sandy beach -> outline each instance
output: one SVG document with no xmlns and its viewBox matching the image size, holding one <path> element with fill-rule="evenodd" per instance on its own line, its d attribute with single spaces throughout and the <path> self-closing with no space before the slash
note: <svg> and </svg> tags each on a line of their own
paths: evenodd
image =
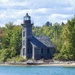
<svg viewBox="0 0 75 75">
<path fill-rule="evenodd" d="M 75 63 L 69 64 L 64 64 L 66 63 L 61 64 L 57 63 L 59 64 L 42 64 L 37 66 L 60 66 L 71 67 L 75 67 Z"/>
</svg>

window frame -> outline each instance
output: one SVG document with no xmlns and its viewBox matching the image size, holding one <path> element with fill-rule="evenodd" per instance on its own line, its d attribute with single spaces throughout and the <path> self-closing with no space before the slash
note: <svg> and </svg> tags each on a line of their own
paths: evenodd
<svg viewBox="0 0 75 75">
<path fill-rule="evenodd" d="M 23 37 L 25 37 L 25 31 L 23 31 Z"/>
<path fill-rule="evenodd" d="M 25 48 L 23 48 L 23 57 L 25 54 Z"/>
</svg>

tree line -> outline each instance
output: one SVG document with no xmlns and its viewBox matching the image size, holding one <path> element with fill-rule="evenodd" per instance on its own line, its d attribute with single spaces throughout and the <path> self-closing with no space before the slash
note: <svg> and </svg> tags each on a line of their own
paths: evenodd
<svg viewBox="0 0 75 75">
<path fill-rule="evenodd" d="M 54 58 L 52 59 L 59 60 L 75 60 L 75 17 L 73 17 L 70 21 L 69 19 L 65 25 L 63 22 L 61 24 L 57 23 L 57 22 L 52 25 L 53 24 L 49 22 L 49 21 L 45 23 L 42 27 L 35 26 L 35 24 L 32 28 L 33 34 L 35 36 L 46 36 L 50 38 L 50 39 L 53 43 L 56 50 L 55 51 Z M 21 46 L 22 38 L 22 26 L 20 25 L 14 25 L 14 24 L 10 22 L 6 24 L 5 23 L 5 27 L 0 27 L 0 61 L 13 61 L 11 60 L 16 61 L 16 60 L 18 61 L 22 61 L 23 59 L 20 55 Z"/>
</svg>

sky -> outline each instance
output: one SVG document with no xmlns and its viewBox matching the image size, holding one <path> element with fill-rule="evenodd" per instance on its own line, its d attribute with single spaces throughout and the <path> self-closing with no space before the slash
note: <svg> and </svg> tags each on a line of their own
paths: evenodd
<svg viewBox="0 0 75 75">
<path fill-rule="evenodd" d="M 13 22 L 14 24 L 19 25 L 23 22 L 23 18 L 27 12 L 31 17 L 32 22 L 33 21 L 35 26 L 41 26 L 43 25 L 48 21 L 54 24 L 56 22 L 60 23 L 62 22 L 66 23 L 68 19 L 69 21 L 75 14 L 75 0 L 0 0 L 0 27 L 6 26 L 4 25 L 9 22 Z"/>
</svg>

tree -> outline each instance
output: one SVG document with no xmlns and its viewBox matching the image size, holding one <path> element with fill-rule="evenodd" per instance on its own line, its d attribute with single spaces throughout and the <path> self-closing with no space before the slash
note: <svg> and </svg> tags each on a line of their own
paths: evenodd
<svg viewBox="0 0 75 75">
<path fill-rule="evenodd" d="M 48 21 L 44 24 L 49 27 L 50 26 L 52 26 L 52 23 L 51 23 Z"/>
<path fill-rule="evenodd" d="M 15 51 L 16 49 L 16 53 L 19 54 L 20 54 L 21 45 L 22 37 L 22 28 L 19 26 L 15 26 L 13 30 L 13 32 L 10 42 L 10 46 L 12 49 L 13 47 Z"/>
<path fill-rule="evenodd" d="M 10 22 L 4 25 L 6 26 L 5 29 L 5 30 L 3 34 L 2 43 L 3 44 L 2 47 L 4 48 L 8 48 L 10 45 L 10 40 L 12 36 L 13 32 L 14 25 L 12 24 L 14 23 L 10 23 Z"/>
<path fill-rule="evenodd" d="M 61 50 L 61 54 L 65 61 L 66 60 L 75 60 L 75 18 L 73 18 L 73 19 L 68 21 L 67 24 L 64 29 L 63 33 L 63 37 L 64 43 Z"/>
<path fill-rule="evenodd" d="M 10 23 L 6 23 L 5 25 L 7 29 L 11 30 L 14 26 L 13 22 L 8 22 Z"/>
<path fill-rule="evenodd" d="M 0 49 L 2 49 L 2 42 L 3 34 L 5 30 L 5 28 L 3 27 L 1 28 L 0 29 Z"/>
<path fill-rule="evenodd" d="M 59 36 L 61 32 L 61 28 L 60 24 L 56 22 L 57 23 L 54 23 L 53 27 L 54 37 L 54 41 L 56 41 L 57 42 L 59 38 Z"/>
<path fill-rule="evenodd" d="M 63 27 L 65 25 L 63 21 L 61 24 Z"/>
</svg>

